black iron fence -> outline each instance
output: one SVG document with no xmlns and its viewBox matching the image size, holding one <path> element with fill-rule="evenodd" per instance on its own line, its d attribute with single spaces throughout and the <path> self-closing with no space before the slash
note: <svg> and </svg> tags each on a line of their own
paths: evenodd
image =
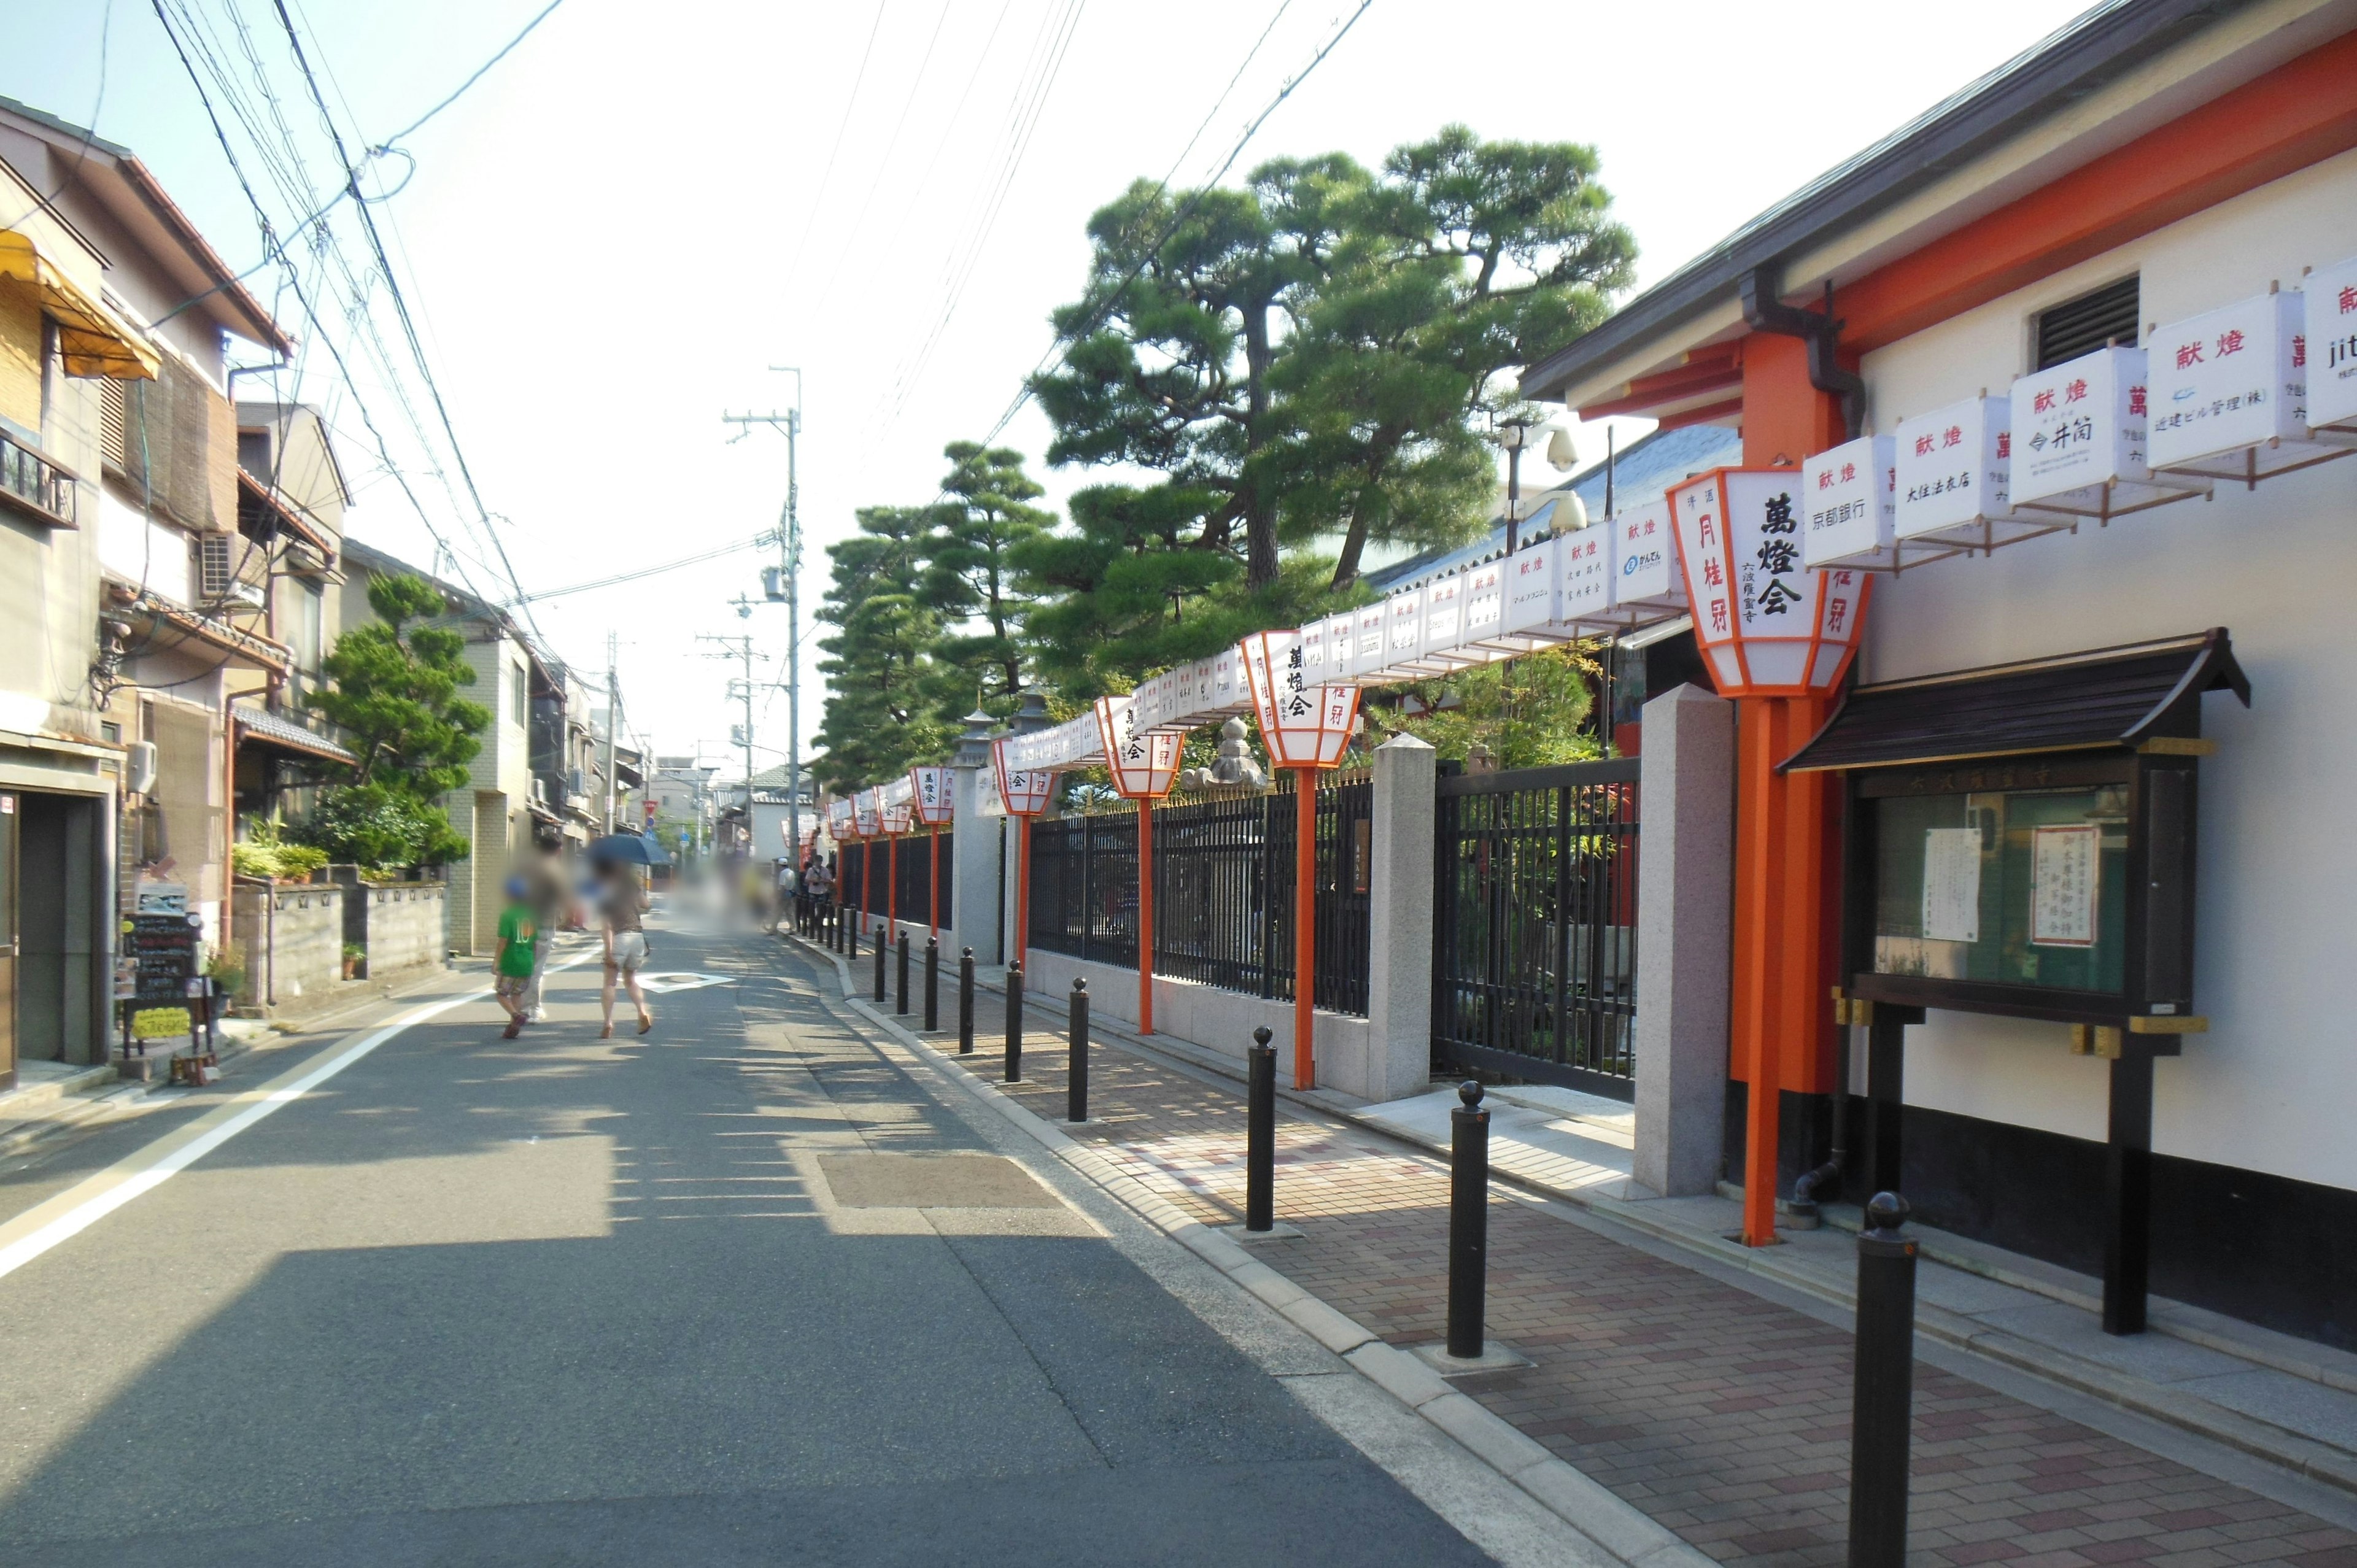
<svg viewBox="0 0 2357 1568">
<path fill-rule="evenodd" d="M 869 926 L 890 912 L 904 923 L 927 925 L 931 912 L 932 865 L 927 834 L 916 833 L 899 839 L 897 855 L 888 841 L 856 841 L 842 843 L 837 855 L 836 897 L 845 908 L 861 912 Z M 939 908 L 942 924 L 947 924 L 952 903 L 954 829 L 939 832 Z M 873 855 L 872 882 L 868 871 L 868 856 Z"/>
<path fill-rule="evenodd" d="M 1289 781 L 1275 793 L 1202 800 L 1154 811 L 1156 972 L 1263 997 L 1290 999 L 1294 994 L 1293 912 L 1296 810 Z M 1136 816 L 1123 811 L 1034 824 L 1029 939 L 1032 947 L 1126 967 L 1136 966 Z M 1364 775 L 1329 775 L 1318 789 L 1316 950 L 1312 1000 L 1329 1010 L 1364 1016 L 1368 999 L 1368 924 L 1372 786 Z"/>
<path fill-rule="evenodd" d="M 928 833 L 920 831 L 899 842 L 897 916 L 903 921 L 922 925 L 930 923 L 932 906 L 932 869 L 931 850 Z M 939 908 L 942 924 L 946 924 L 952 908 L 952 829 L 939 832 Z"/>
<path fill-rule="evenodd" d="M 1627 1100 L 1632 1099 L 1640 764 L 1633 758 L 1442 779 L 1437 788 L 1434 1050 L 1436 1065 L 1480 1068 Z"/>
</svg>

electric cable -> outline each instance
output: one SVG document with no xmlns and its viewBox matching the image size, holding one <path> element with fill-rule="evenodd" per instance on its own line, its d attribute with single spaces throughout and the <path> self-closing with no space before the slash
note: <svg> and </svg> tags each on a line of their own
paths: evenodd
<svg viewBox="0 0 2357 1568">
<path fill-rule="evenodd" d="M 857 69 L 846 104 L 809 212 L 784 276 L 789 294 L 798 275 L 800 263 L 820 210 L 847 131 L 855 115 L 865 78 L 889 1 L 879 0 L 877 13 Z"/>
<path fill-rule="evenodd" d="M 519 33 L 474 71 L 451 92 L 412 124 L 369 149 L 370 153 L 381 155 L 394 150 L 397 144 L 422 127 L 463 96 L 471 87 L 516 48 L 562 4 L 564 0 L 550 0 L 549 4 L 533 17 Z"/>
</svg>

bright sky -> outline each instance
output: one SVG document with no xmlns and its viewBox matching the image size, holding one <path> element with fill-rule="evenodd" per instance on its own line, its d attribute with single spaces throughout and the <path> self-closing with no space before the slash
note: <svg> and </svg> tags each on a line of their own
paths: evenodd
<svg viewBox="0 0 2357 1568">
<path fill-rule="evenodd" d="M 842 5 L 567 0 L 504 61 L 405 145 L 417 165 L 410 183 L 375 207 L 468 461 L 527 591 L 567 587 L 748 538 L 777 521 L 786 481 L 784 438 L 763 429 L 732 446 L 721 413 L 784 409 L 803 370 L 804 737 L 820 715 L 813 609 L 826 581 L 824 553 L 861 505 L 931 499 L 945 442 L 986 434 L 1049 345 L 1047 312 L 1080 291 L 1087 216 L 1135 177 L 1208 178 L 1257 113 L 1335 33 L 1357 0 L 1198 0 L 1182 9 L 1103 0 L 855 0 Z M 1375 0 L 1331 55 L 1265 123 L 1239 162 L 1342 149 L 1365 161 L 1456 120 L 1489 137 L 1592 141 L 1650 283 L 1806 180 L 2064 23 L 2077 0 L 1982 0 L 1968 28 L 1943 8 L 1867 0 L 1469 8 L 1431 0 Z M 262 259 L 255 222 L 151 4 L 75 0 L 16 17 L 0 64 L 0 91 L 133 147 L 236 267 Z M 754 635 L 763 680 L 782 680 L 785 613 L 763 604 L 742 622 L 727 601 L 760 590 L 751 550 L 639 582 L 540 602 L 533 612 L 559 655 L 601 678 L 608 631 L 616 631 L 628 720 L 658 748 L 732 765 L 726 664 L 695 634 Z M 518 31 L 546 0 L 287 0 L 350 145 L 365 147 L 423 114 Z M 161 0 L 177 21 L 190 13 L 269 135 L 291 134 L 323 200 L 334 161 L 268 0 Z M 299 396 L 328 407 L 358 495 L 350 532 L 426 565 L 436 546 L 367 443 L 355 401 L 316 345 L 303 360 Z M 363 371 L 360 391 L 434 521 L 487 587 L 498 575 L 392 390 Z M 782 758 L 786 701 L 765 688 L 755 699 L 759 767 Z M 318 338 L 266 268 L 253 285 L 302 338 Z M 1048 432 L 1028 408 L 1002 437 L 1038 460 Z M 277 132 L 235 27 L 242 19 L 287 132 Z M 364 276 L 368 252 L 348 209 L 333 231 Z M 1053 498 L 1094 476 L 1045 473 Z M 302 214 L 267 195 L 282 234 Z M 392 310 L 379 300 L 381 330 L 402 356 Z M 408 371 L 406 391 L 430 425 L 422 381 Z M 398 183 L 400 164 L 384 160 L 370 188 Z"/>
</svg>

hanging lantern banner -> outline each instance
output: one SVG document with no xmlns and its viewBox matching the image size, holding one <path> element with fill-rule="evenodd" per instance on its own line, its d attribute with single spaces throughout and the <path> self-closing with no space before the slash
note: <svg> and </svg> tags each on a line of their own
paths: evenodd
<svg viewBox="0 0 2357 1568">
<path fill-rule="evenodd" d="M 854 832 L 856 837 L 866 838 L 880 836 L 882 830 L 881 800 L 877 790 L 870 789 L 859 792 L 854 799 Z"/>
<path fill-rule="evenodd" d="M 1184 738 L 1179 733 L 1146 729 L 1138 724 L 1135 705 L 1128 697 L 1110 696 L 1099 698 L 1094 708 L 1107 765 L 1117 793 L 1127 799 L 1160 800 L 1169 793 L 1176 778 Z"/>
<path fill-rule="evenodd" d="M 2308 418 L 2311 429 L 2357 433 L 2357 257 L 2312 273 L 2304 280 L 2305 340 L 2296 356 L 2306 379 Z"/>
<path fill-rule="evenodd" d="M 2313 439 L 2309 423 L 2304 300 L 2297 294 L 2261 295 L 2155 330 L 2149 341 L 2148 461 L 2155 469 L 2198 478 L 2240 480 L 2247 483 L 2345 455 L 2351 448 L 2342 441 Z"/>
<path fill-rule="evenodd" d="M 1210 697 L 1211 709 L 1222 714 L 1242 712 L 1250 705 L 1251 697 L 1239 650 L 1232 646 L 1215 655 L 1208 661 L 1211 667 Z"/>
<path fill-rule="evenodd" d="M 1803 478 L 1805 524 L 1803 534 L 1803 563 L 1813 568 L 1849 566 L 1867 570 L 1897 571 L 1901 563 L 1896 538 L 1896 443 L 1890 435 L 1868 435 L 1836 446 L 1806 459 Z"/>
<path fill-rule="evenodd" d="M 1572 639 L 1577 633 L 1560 614 L 1559 559 L 1565 542 L 1561 537 L 1551 537 L 1501 560 L 1501 600 L 1498 627 L 1487 640 L 1491 650 L 1508 658 Z"/>
<path fill-rule="evenodd" d="M 1453 573 L 1429 580 L 1423 587 L 1421 627 L 1417 650 L 1417 663 L 1437 674 L 1483 661 L 1480 653 L 1464 647 L 1467 640 L 1463 624 L 1464 584 L 1462 575 Z"/>
<path fill-rule="evenodd" d="M 1665 498 L 1631 509 L 1612 521 L 1612 606 L 1614 624 L 1630 629 L 1671 619 L 1687 613 L 1688 603 L 1677 535 Z"/>
<path fill-rule="evenodd" d="M 1800 564 L 1802 473 L 1793 468 L 1719 468 L 1672 489 L 1672 513 L 1694 613 L 1695 635 L 1722 697 L 1799 696 L 1833 688 L 1854 653 L 1871 577 L 1853 568 L 1811 572 Z"/>
<path fill-rule="evenodd" d="M 1011 766 L 1009 751 L 1016 741 L 1038 738 L 1034 736 L 1003 736 L 993 742 L 994 779 L 999 801 L 1005 815 L 1025 818 L 1035 817 L 1044 811 L 1054 789 L 1055 774 L 1051 771 Z"/>
<path fill-rule="evenodd" d="M 1612 624 L 1610 617 L 1613 585 L 1611 543 L 1613 531 L 1609 525 L 1591 526 L 1562 535 L 1555 541 L 1559 547 L 1557 573 L 1559 582 L 1558 612 L 1564 622 L 1579 627 L 1609 628 Z"/>
<path fill-rule="evenodd" d="M 1311 682 L 1321 682 L 1340 673 L 1328 669 L 1327 619 L 1321 618 L 1304 625 L 1299 630 L 1305 669 Z"/>
<path fill-rule="evenodd" d="M 948 767 L 920 766 L 910 768 L 909 778 L 912 786 L 915 817 L 920 825 L 936 827 L 951 824 L 954 812 L 952 770 Z"/>
<path fill-rule="evenodd" d="M 827 822 L 831 836 L 839 841 L 855 836 L 854 803 L 846 799 L 830 801 L 827 811 Z"/>
<path fill-rule="evenodd" d="M 1387 600 L 1379 600 L 1356 610 L 1353 634 L 1353 649 L 1347 672 L 1361 684 L 1372 683 L 1387 663 L 1388 630 L 1390 611 Z"/>
<path fill-rule="evenodd" d="M 883 830 L 888 836 L 904 834 L 909 832 L 912 826 L 914 789 L 911 779 L 905 775 L 879 786 Z"/>
<path fill-rule="evenodd" d="M 994 766 L 976 770 L 976 812 L 980 817 L 1004 819 L 1008 815 L 1000 789 L 994 754 Z"/>
<path fill-rule="evenodd" d="M 2147 458 L 2148 405 L 2146 350 L 2113 346 L 2021 378 L 2012 385 L 2010 497 L 2014 509 L 2104 520 L 2208 492 L 2207 484 L 2153 474 Z"/>
<path fill-rule="evenodd" d="M 1978 395 L 1900 420 L 1894 435 L 1894 540 L 1901 559 L 1909 565 L 1969 548 L 1988 551 L 2072 525 L 2050 515 L 2016 510 L 2010 495 L 2015 440 L 2010 399 Z"/>
<path fill-rule="evenodd" d="M 1423 592 L 1420 585 L 1394 591 L 1383 600 L 1383 639 L 1380 663 L 1369 673 L 1394 680 L 1415 678 L 1426 672 L 1415 659 L 1422 635 Z"/>
<path fill-rule="evenodd" d="M 1102 760 L 1102 747 L 1093 711 L 1050 727 L 1027 735 L 1006 737 L 998 744 L 1004 746 L 1009 767 L 1017 770 L 1056 772 L 1069 768 L 1089 766 Z"/>
<path fill-rule="evenodd" d="M 1304 678 L 1297 633 L 1286 631 L 1255 633 L 1244 639 L 1243 650 L 1262 738 L 1274 765 L 1286 768 L 1329 769 L 1339 766 L 1348 748 L 1358 711 L 1358 688 L 1350 686 L 1310 686 Z"/>
<path fill-rule="evenodd" d="M 1487 660 L 1506 657 L 1494 644 L 1503 621 L 1507 559 L 1501 556 L 1468 567 L 1462 575 L 1464 585 L 1464 607 L 1463 617 L 1467 652 Z"/>
</svg>

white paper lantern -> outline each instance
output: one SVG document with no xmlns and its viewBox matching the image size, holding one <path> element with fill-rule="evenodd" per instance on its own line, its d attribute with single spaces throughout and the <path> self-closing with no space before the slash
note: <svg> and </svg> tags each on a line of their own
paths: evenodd
<svg viewBox="0 0 2357 1568">
<path fill-rule="evenodd" d="M 2297 294 L 2270 293 L 2156 328 L 2149 341 L 2148 461 L 2155 469 L 2190 478 L 2237 480 L 2255 486 L 2258 480 L 2346 455 L 2351 446 L 2329 433 L 2319 441 L 2309 425 L 2304 297 Z"/>
<path fill-rule="evenodd" d="M 1358 689 L 1351 686 L 1310 685 L 1303 673 L 1297 632 L 1273 631 L 1252 634 L 1243 644 L 1243 660 L 1264 743 L 1274 764 L 1280 767 L 1326 769 L 1339 766 L 1349 746 L 1358 710 Z"/>
<path fill-rule="evenodd" d="M 1131 699 L 1118 696 L 1099 697 L 1094 708 L 1106 764 L 1117 793 L 1127 799 L 1160 800 L 1170 792 L 1177 773 L 1184 738 L 1180 733 L 1143 727 Z"/>
<path fill-rule="evenodd" d="M 1009 766 L 1008 752 L 1012 742 L 1028 737 L 1006 736 L 993 742 L 994 769 L 999 800 L 1006 814 L 1020 817 L 1036 817 L 1044 811 L 1054 789 L 1055 774 L 1049 770 Z"/>
<path fill-rule="evenodd" d="M 1843 444 L 1805 460 L 1803 477 L 1803 559 L 1812 568 L 1838 567 L 1895 571 L 1903 564 L 1896 538 L 1896 443 L 1890 435 L 1868 435 Z"/>
<path fill-rule="evenodd" d="M 1966 549 L 1992 550 L 2072 525 L 2052 514 L 2016 511 L 2010 496 L 2013 447 L 2011 400 L 1978 395 L 1899 420 L 1894 435 L 1894 539 L 1902 562 L 1910 565 Z"/>
<path fill-rule="evenodd" d="M 1671 490 L 1671 504 L 1694 614 L 1695 636 L 1722 697 L 1796 697 L 1834 688 L 1854 653 L 1872 576 L 1853 568 L 1812 572 L 1802 565 L 1800 552 L 1802 473 L 1794 468 L 1720 468 L 1684 482 Z"/>
<path fill-rule="evenodd" d="M 1631 629 L 1674 618 L 1686 613 L 1687 599 L 1676 533 L 1666 498 L 1631 509 L 1606 521 L 1611 530 L 1612 621 L 1618 627 Z"/>
<path fill-rule="evenodd" d="M 2294 359 L 2305 376 L 2307 416 L 2311 431 L 2357 434 L 2357 257 L 2309 274 L 2303 285 L 2305 338 Z"/>
<path fill-rule="evenodd" d="M 2012 386 L 2010 497 L 2014 509 L 2103 521 L 2207 492 L 2206 482 L 2153 474 L 2147 458 L 2148 404 L 2146 351 L 2112 346 L 2018 379 Z"/>
<path fill-rule="evenodd" d="M 859 792 L 855 798 L 854 832 L 856 836 L 865 839 L 881 836 L 883 830 L 881 802 L 878 791 L 870 789 Z"/>
<path fill-rule="evenodd" d="M 1499 556 L 1468 566 L 1461 574 L 1464 588 L 1463 626 L 1466 639 L 1465 650 L 1469 656 L 1489 661 L 1510 656 L 1496 645 L 1502 628 L 1505 596 L 1506 557 Z"/>
<path fill-rule="evenodd" d="M 953 819 L 954 804 L 952 769 L 939 766 L 920 766 L 911 768 L 909 777 L 912 787 L 916 820 L 921 826 L 937 827 L 950 824 Z"/>
<path fill-rule="evenodd" d="M 1465 647 L 1467 638 L 1463 623 L 1465 585 L 1460 574 L 1451 573 L 1428 580 L 1423 586 L 1421 627 L 1417 648 L 1417 663 L 1437 674 L 1484 661 L 1480 653 Z"/>
<path fill-rule="evenodd" d="M 1612 530 L 1609 525 L 1592 525 L 1558 535 L 1552 542 L 1557 545 L 1558 613 L 1562 621 L 1583 632 L 1605 633 L 1614 627 L 1612 616 Z"/>
</svg>

